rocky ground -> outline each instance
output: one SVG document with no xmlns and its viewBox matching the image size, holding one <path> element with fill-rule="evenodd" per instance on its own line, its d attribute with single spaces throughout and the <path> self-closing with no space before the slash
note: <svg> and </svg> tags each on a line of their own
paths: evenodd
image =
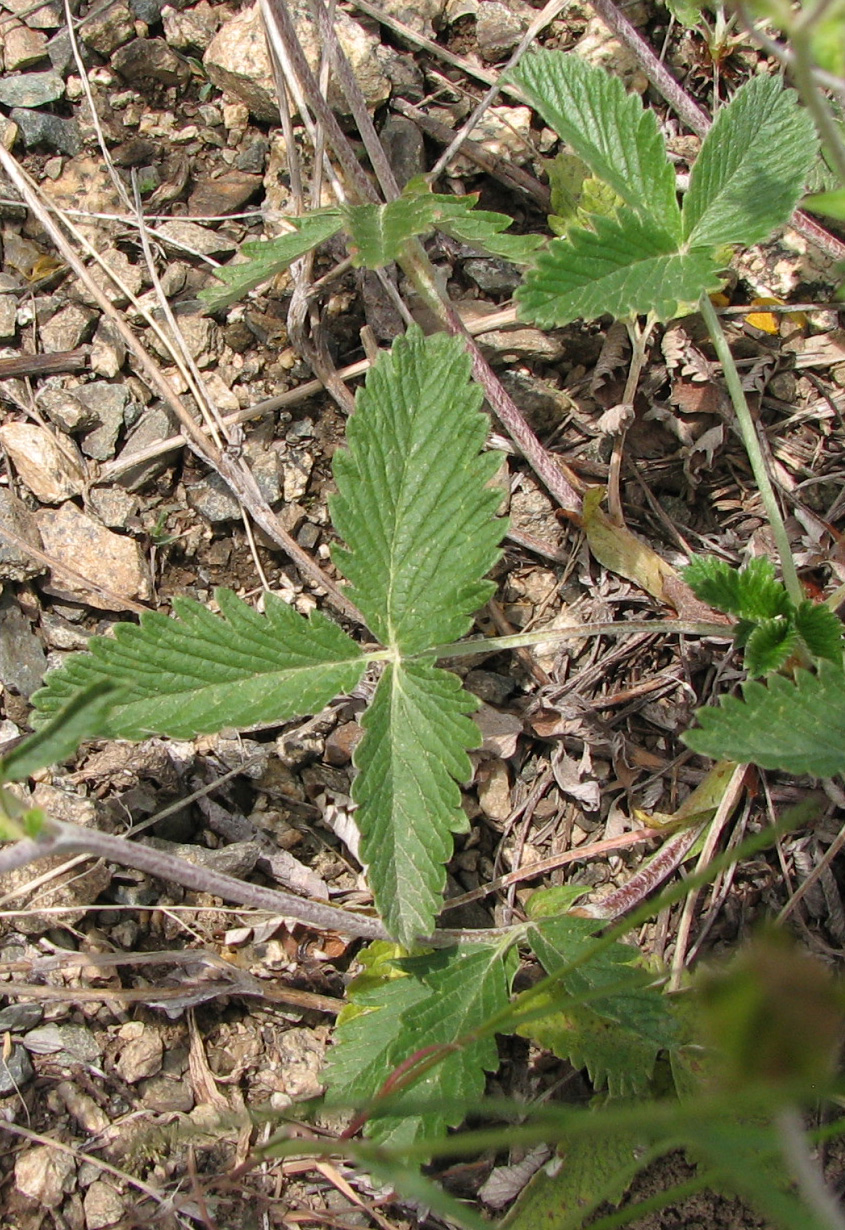
<svg viewBox="0 0 845 1230">
<path fill-rule="evenodd" d="M 194 371 L 218 415 L 243 426 L 241 455 L 286 534 L 329 575 L 331 456 L 344 434 L 344 398 L 329 396 L 308 365 L 308 331 L 292 307 L 289 274 L 214 317 L 196 297 L 245 239 L 277 235 L 299 199 L 257 8 L 136 0 L 76 6 L 72 39 L 61 4 L 3 0 L 0 140 L 33 180 L 45 212 L 38 216 L 6 177 L 0 185 L 0 746 L 28 730 L 29 699 L 48 667 L 145 607 L 167 612 L 178 593 L 209 603 L 218 584 L 255 600 L 268 587 L 305 612 L 326 595 L 259 527 L 224 480 L 186 445 L 181 423 L 116 322 L 125 321 L 189 415 L 197 416 Z M 0 1224 L 20 1230 L 101 1230 L 108 1227 L 435 1226 L 443 1223 L 330 1164 L 268 1163 L 231 1177 L 282 1110 L 321 1091 L 321 1067 L 356 946 L 82 857 L 6 876 L 2 887 L 0 1116 L 8 1147 L 0 1164 Z M 677 740 L 697 706 L 742 674 L 722 647 L 642 635 L 624 640 L 583 640 L 473 662 L 465 683 L 481 698 L 484 741 L 463 799 L 472 827 L 450 866 L 450 895 L 470 897 L 449 919 L 478 927 L 517 917 L 530 884 L 576 882 L 600 891 L 625 883 L 642 858 L 632 809 L 671 813 L 704 771 Z M 32 801 L 62 819 L 155 840 L 189 860 L 344 905 L 368 903 L 350 817 L 351 762 L 364 697 L 351 696 L 301 724 L 185 742 L 97 743 L 33 783 Z M 830 297 L 837 280 L 831 255 L 790 229 L 773 244 L 742 256 L 730 299 L 738 306 L 769 295 L 805 307 L 795 314 L 727 313 L 733 347 L 770 444 L 770 465 L 790 510 L 789 528 L 803 577 L 822 595 L 845 581 L 842 486 L 845 337 Z M 707 549 L 733 561 L 772 550 L 762 512 L 699 321 L 692 316 L 657 333 L 625 439 L 621 489 L 627 523 L 675 566 Z M 337 28 L 399 179 L 428 170 L 539 11 L 521 0 L 387 0 L 377 21 L 368 4 L 337 11 Z M 604 321 L 547 334 L 506 321 L 516 270 L 446 239 L 430 241 L 431 255 L 494 368 L 542 440 L 587 482 L 607 481 L 629 356 L 625 331 Z M 638 586 L 601 567 L 518 456 L 504 451 L 511 528 L 496 602 L 478 624 L 507 632 L 664 613 Z M 667 913 L 642 939 L 647 950 L 681 970 L 698 956 L 735 946 L 761 910 L 781 910 L 822 860 L 842 825 L 836 794 L 823 821 L 770 856 L 740 866 L 701 899 L 685 944 L 677 944 L 678 913 Z M 519 229 L 543 229 L 549 201 L 543 166 L 556 140 L 527 107 L 501 96 L 439 181 L 440 192 L 480 192 L 482 205 L 511 213 Z M 316 256 L 318 330 L 334 370 L 367 366 L 361 335 L 385 345 L 402 326 L 375 278 L 341 265 L 346 254 L 330 242 Z M 644 5 L 626 11 L 702 106 L 756 70 L 761 55 L 742 39 L 727 47 L 716 72 L 703 35 L 670 26 L 666 10 Z M 571 5 L 541 33 L 545 46 L 576 47 L 645 92 L 643 68 L 586 6 Z M 838 963 L 845 937 L 839 860 L 825 861 L 792 917 L 813 952 Z M 505 1042 L 497 1089 L 529 1099 L 560 1085 L 563 1097 L 585 1096 L 583 1080 L 557 1061 Z M 638 1226 L 762 1225 L 733 1201 L 706 1195 Z M 739 835 L 802 795 L 806 784 L 772 774 L 740 810 Z M 485 1156 L 450 1179 L 461 1195 L 485 1194 L 491 1171 L 521 1158 Z M 654 96 L 682 173 L 699 144 Z M 320 56 L 306 0 L 288 5 L 312 62 Z M 308 199 L 313 147 L 299 119 L 292 128 Z M 54 217 L 91 276 L 86 283 L 49 231 Z M 675 1181 L 679 1158 L 639 1186 Z M 341 97 L 330 83 L 327 97 L 351 132 Z M 619 839 L 620 853 L 594 853 L 605 839 Z"/>
</svg>

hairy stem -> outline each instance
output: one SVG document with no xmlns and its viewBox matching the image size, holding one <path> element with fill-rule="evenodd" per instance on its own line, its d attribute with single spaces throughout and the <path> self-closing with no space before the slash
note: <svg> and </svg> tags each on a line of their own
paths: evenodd
<svg viewBox="0 0 845 1230">
<path fill-rule="evenodd" d="M 737 418 L 740 432 L 772 531 L 780 560 L 784 584 L 792 601 L 798 606 L 803 600 L 804 595 L 794 562 L 784 522 L 765 463 L 754 423 L 734 360 L 717 315 L 708 295 L 703 294 L 700 301 L 700 309 L 723 370 L 725 380 Z"/>
</svg>

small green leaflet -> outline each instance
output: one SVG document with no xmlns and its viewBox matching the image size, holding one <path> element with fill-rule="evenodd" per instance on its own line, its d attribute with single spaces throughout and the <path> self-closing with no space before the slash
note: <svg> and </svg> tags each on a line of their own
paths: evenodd
<svg viewBox="0 0 845 1230">
<path fill-rule="evenodd" d="M 33 734 L 26 738 L 0 760 L 0 782 L 22 780 L 40 769 L 68 758 L 76 752 L 81 742 L 106 733 L 109 713 L 114 705 L 116 689 L 110 681 L 99 680 L 78 692 Z"/>
<path fill-rule="evenodd" d="M 804 199 L 802 207 L 812 211 L 845 222 L 845 188 L 840 188 L 815 194 Z"/>
<path fill-rule="evenodd" d="M 361 837 L 361 854 L 377 906 L 390 933 L 407 946 L 431 932 L 445 885 L 445 865 L 452 853 L 452 833 L 469 831 L 457 782 L 469 780 L 473 772 L 466 750 L 479 744 L 479 730 L 467 715 L 476 709 L 478 701 L 462 688 L 459 677 L 425 662 L 388 664 L 377 686 L 375 696 L 362 721 L 366 733 L 354 755 L 358 774 L 353 784 L 353 797 L 359 805 L 355 818 Z"/>
<path fill-rule="evenodd" d="M 780 675 L 771 675 L 766 684 L 753 680 L 743 685 L 743 697 L 723 697 L 718 708 L 699 709 L 696 715 L 700 726 L 682 735 L 683 741 L 695 751 L 717 759 L 728 758 L 738 762 L 750 762 L 765 768 L 823 777 L 832 776 L 845 770 L 845 676 L 841 667 L 822 660 L 816 674 L 801 670 L 796 672 L 795 681 Z"/>
<path fill-rule="evenodd" d="M 441 951 L 399 963 L 409 976 L 358 992 L 353 982 L 348 991 L 351 1003 L 369 1010 L 339 1022 L 327 1067 L 328 1093 L 333 1101 L 360 1107 L 371 1106 L 396 1068 L 424 1049 L 449 1046 L 478 1028 L 506 1006 L 515 964 L 514 956 L 505 957 L 498 946 L 475 945 Z M 382 1143 L 401 1148 L 417 1139 L 434 1139 L 461 1121 L 461 1113 L 443 1110 L 444 1104 L 473 1106 L 483 1094 L 486 1072 L 498 1068 L 496 1041 L 490 1038 L 467 1043 L 448 1053 L 405 1090 L 392 1094 L 381 1114 L 376 1103 L 366 1127 L 367 1134 Z"/>
<path fill-rule="evenodd" d="M 242 298 L 250 291 L 289 267 L 294 261 L 339 231 L 342 225 L 340 210 L 330 209 L 299 218 L 287 219 L 296 228 L 293 232 L 265 242 L 255 241 L 244 243 L 241 250 L 249 259 L 218 268 L 214 274 L 222 286 L 211 286 L 200 292 L 199 297 L 209 312 L 224 308 Z"/>
<path fill-rule="evenodd" d="M 652 312 L 663 321 L 678 313 L 680 305 L 697 301 L 703 289 L 716 290 L 721 284 L 718 267 L 709 251 L 679 252 L 673 238 L 649 219 L 640 218 L 626 207 L 614 218 L 593 216 L 594 232 L 573 227 L 565 238 L 552 240 L 546 252 L 541 252 L 516 293 L 521 317 L 545 328 L 560 326 L 578 318 L 593 319 L 605 314 L 621 317 Z"/>
<path fill-rule="evenodd" d="M 382 357 L 359 392 L 347 432 L 347 447 L 335 453 L 334 474 L 339 493 L 329 502 L 333 523 L 348 547 L 334 550 L 334 561 L 352 584 L 350 596 L 381 643 L 408 656 L 458 638 L 471 627 L 471 615 L 487 601 L 495 586 L 482 578 L 498 559 L 505 522 L 494 519 L 501 495 L 489 485 L 499 465 L 495 454 L 481 453 L 490 421 L 480 413 L 481 390 L 469 382 L 470 360 L 461 342 L 441 334 L 426 338 L 415 326 Z"/>
<path fill-rule="evenodd" d="M 184 739 L 230 726 L 243 727 L 259 722 L 279 720 L 319 710 L 337 694 L 352 691 L 363 675 L 364 663 L 360 648 L 337 626 L 316 611 L 307 619 L 271 593 L 265 596 L 266 615 L 261 615 L 226 589 L 215 593 L 222 615 L 217 616 L 192 599 L 174 599 L 177 620 L 152 612 L 142 615 L 140 625 L 118 624 L 113 637 L 92 637 L 89 653 L 73 655 L 64 666 L 48 675 L 46 684 L 32 699 L 41 716 L 54 716 L 70 699 L 95 682 L 106 680 L 117 688 L 114 705 L 104 720 L 99 713 L 96 729 L 81 737 L 106 734 L 115 738 L 142 739 L 156 733 Z"/>
<path fill-rule="evenodd" d="M 437 227 L 451 237 L 490 255 L 497 256 L 517 264 L 528 264 L 539 249 L 545 245 L 545 238 L 537 234 L 513 235 L 503 233 L 512 223 L 512 219 L 506 215 L 495 212 L 476 209 L 477 194 L 460 197 L 441 195 L 434 196 L 438 208 Z"/>
<path fill-rule="evenodd" d="M 638 952 L 618 942 L 593 952 L 602 922 L 568 915 L 544 918 L 535 916 L 527 937 L 532 949 L 548 975 L 562 974 L 558 986 L 526 993 L 526 1008 L 546 1011 L 518 1028 L 518 1032 L 580 1067 L 586 1067 L 596 1088 L 606 1085 L 612 1097 L 642 1094 L 648 1084 L 658 1052 L 678 1044 L 679 1029 L 666 997 L 657 989 L 647 984 L 645 973 L 634 965 Z M 536 912 L 543 910 L 542 894 L 537 894 Z M 578 961 L 582 961 L 569 972 L 562 972 Z M 521 1004 L 518 998 L 513 1008 L 518 1012 Z"/>
<path fill-rule="evenodd" d="M 719 610 L 746 620 L 772 619 L 787 614 L 791 605 L 785 587 L 777 580 L 772 562 L 763 556 L 753 558 L 741 569 L 713 556 L 701 556 L 693 559 L 683 571 L 683 577 L 700 600 Z"/>
<path fill-rule="evenodd" d="M 576 1136 L 559 1143 L 552 1159 L 533 1176 L 497 1230 L 581 1230 L 586 1216 L 604 1201 L 617 1205 L 634 1177 L 643 1166 L 643 1141 L 636 1133 L 609 1130 L 600 1137 L 594 1135 Z"/>
<path fill-rule="evenodd" d="M 817 155 L 818 143 L 810 113 L 799 107 L 796 92 L 783 89 L 779 79 L 759 75 L 741 87 L 728 105 L 721 110 L 705 138 L 691 174 L 690 185 L 683 204 L 683 235 L 689 248 L 733 243 L 750 246 L 763 240 L 789 220 Z"/>
<path fill-rule="evenodd" d="M 645 109 L 639 96 L 627 94 L 620 79 L 588 63 L 576 55 L 558 51 L 545 51 L 526 56 L 512 76 L 544 119 L 605 184 L 609 185 L 634 211 L 671 236 L 676 246 L 681 234 L 680 211 L 677 202 L 674 170 L 666 157 L 665 145 L 653 111 Z"/>
<path fill-rule="evenodd" d="M 802 649 L 812 657 L 825 658 L 838 664 L 842 662 L 842 623 L 828 607 L 805 600 L 796 607 L 790 599 L 783 584 L 776 579 L 773 564 L 764 557 L 751 559 L 742 570 L 714 557 L 699 557 L 684 570 L 684 578 L 699 598 L 715 608 L 739 617 L 734 629 L 735 644 L 745 650 L 745 663 L 750 675 L 762 675 L 781 668 L 793 653 Z"/>
<path fill-rule="evenodd" d="M 428 193 L 419 195 L 404 195 L 383 205 L 369 204 L 344 207 L 344 221 L 349 238 L 353 264 L 377 270 L 399 258 L 405 243 L 414 236 L 427 233 L 433 229 L 436 208 L 433 197 Z"/>
</svg>

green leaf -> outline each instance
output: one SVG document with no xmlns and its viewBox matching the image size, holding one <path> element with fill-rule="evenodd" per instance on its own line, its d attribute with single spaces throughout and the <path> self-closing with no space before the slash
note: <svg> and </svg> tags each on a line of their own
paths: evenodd
<svg viewBox="0 0 845 1230">
<path fill-rule="evenodd" d="M 271 593 L 265 596 L 266 615 L 261 615 L 226 589 L 215 591 L 222 614 L 217 617 L 191 598 L 174 599 L 175 620 L 154 612 L 142 614 L 140 625 L 118 624 L 113 637 L 93 637 L 90 652 L 72 656 L 65 665 L 47 676 L 45 685 L 32 699 L 41 715 L 51 716 L 81 690 L 103 679 L 119 688 L 116 704 L 107 717 L 105 734 L 116 738 L 141 739 L 156 733 L 183 739 L 229 726 L 244 727 L 258 722 L 280 720 L 317 711 L 337 694 L 353 690 L 364 672 L 361 649 L 337 626 L 316 611 L 307 619 Z"/>
<path fill-rule="evenodd" d="M 391 263 L 399 257 L 406 242 L 413 237 L 432 230 L 437 209 L 434 196 L 427 193 L 402 196 L 386 204 L 366 204 L 358 206 L 345 206 L 343 212 L 344 222 L 350 236 L 350 249 L 354 265 L 377 269 Z"/>
<path fill-rule="evenodd" d="M 117 690 L 109 681 L 97 681 L 80 691 L 49 720 L 0 760 L 0 782 L 22 780 L 42 768 L 59 762 L 73 755 L 83 741 L 106 733 L 109 713 L 115 704 Z"/>
<path fill-rule="evenodd" d="M 843 653 L 842 639 L 844 626 L 838 616 L 826 605 L 804 600 L 795 611 L 795 626 L 809 653 L 814 657 L 827 659 L 841 666 Z"/>
<path fill-rule="evenodd" d="M 198 296 L 209 312 L 221 309 L 244 297 L 247 293 L 289 267 L 291 263 L 339 231 L 343 225 L 339 210 L 331 209 L 296 219 L 288 219 L 296 229 L 292 232 L 266 242 L 253 241 L 242 244 L 241 252 L 250 259 L 218 268 L 214 274 L 222 286 L 211 286 L 201 291 Z"/>
<path fill-rule="evenodd" d="M 716 264 L 708 251 L 679 253 L 674 238 L 651 222 L 623 208 L 616 219 L 594 217 L 595 232 L 574 228 L 565 239 L 552 239 L 546 251 L 541 253 L 516 292 L 522 318 L 546 328 L 561 326 L 579 318 L 590 320 L 607 313 L 617 317 L 653 312 L 661 320 L 671 319 L 683 304 L 697 302 L 703 291 L 717 289 L 721 282 Z"/>
<path fill-rule="evenodd" d="M 452 853 L 452 833 L 469 830 L 457 782 L 469 780 L 473 771 L 465 749 L 478 745 L 479 731 L 467 715 L 475 710 L 478 701 L 463 689 L 457 676 L 425 662 L 389 664 L 379 682 L 372 703 L 361 721 L 366 733 L 355 753 L 358 771 L 352 794 L 359 806 L 355 819 L 361 835 L 361 853 L 379 911 L 391 935 L 407 945 L 431 932 L 445 884 L 445 865 Z"/>
<path fill-rule="evenodd" d="M 524 235 L 511 235 L 502 233 L 512 225 L 512 219 L 506 214 L 476 209 L 477 194 L 460 197 L 437 195 L 432 198 L 437 206 L 437 227 L 446 234 L 487 254 L 505 259 L 517 264 L 528 265 L 536 253 L 546 242 L 543 236 L 534 234 Z"/>
<path fill-rule="evenodd" d="M 703 0 L 665 0 L 667 8 L 676 21 L 687 29 L 692 29 L 700 25 L 704 4 Z"/>
<path fill-rule="evenodd" d="M 623 203 L 621 198 L 605 183 L 590 173 L 586 163 L 575 155 L 563 150 L 556 157 L 545 164 L 549 180 L 552 212 L 549 216 L 549 225 L 556 235 L 564 236 L 576 225 L 592 230 L 592 215 L 614 217 Z"/>
<path fill-rule="evenodd" d="M 727 244 L 752 245 L 768 238 L 775 229 L 788 221 L 798 201 L 818 149 L 813 123 L 808 113 L 799 107 L 795 92 L 783 89 L 778 79 L 759 75 L 741 87 L 728 105 L 722 108 L 705 138 L 691 174 L 690 185 L 683 204 L 683 234 L 689 248 Z"/>
<path fill-rule="evenodd" d="M 678 1043 L 678 1028 L 668 1002 L 659 990 L 645 984 L 645 973 L 634 966 L 637 951 L 618 942 L 591 955 L 600 921 L 566 916 L 557 919 L 539 919 L 529 928 L 528 941 L 547 973 L 553 976 L 586 955 L 588 959 L 561 977 L 559 987 L 529 993 L 532 1009 L 546 1007 L 549 1013 L 520 1025 L 518 1032 L 580 1067 L 586 1067 L 594 1086 L 606 1085 L 612 1097 L 642 1094 L 650 1081 L 657 1053 Z"/>
<path fill-rule="evenodd" d="M 409 976 L 357 993 L 354 982 L 349 991 L 351 1001 L 370 1010 L 338 1025 L 327 1068 L 329 1097 L 347 1104 L 363 1106 L 374 1103 L 388 1077 L 420 1051 L 450 1046 L 463 1036 L 477 1029 L 506 1005 L 514 961 L 504 957 L 499 947 L 478 945 L 445 950 L 400 963 Z M 471 1042 L 449 1052 L 404 1090 L 392 1094 L 382 1113 L 375 1114 L 367 1121 L 366 1133 L 379 1141 L 399 1148 L 417 1139 L 434 1139 L 459 1122 L 462 1116 L 454 1110 L 443 1110 L 444 1104 L 473 1106 L 484 1091 L 484 1072 L 498 1068 L 498 1052 L 493 1038 Z"/>
<path fill-rule="evenodd" d="M 645 109 L 639 96 L 627 93 L 620 79 L 568 52 L 545 51 L 526 56 L 512 75 L 541 116 L 605 184 L 609 185 L 630 207 L 677 240 L 680 236 L 680 213 L 677 202 L 674 170 L 669 162 L 654 111 Z"/>
<path fill-rule="evenodd" d="M 750 675 L 759 676 L 768 674 L 781 668 L 795 649 L 798 639 L 793 620 L 781 617 L 761 621 L 750 632 L 745 641 L 745 665 Z"/>
<path fill-rule="evenodd" d="M 845 222 L 845 188 L 839 188 L 834 190 L 815 194 L 804 199 L 801 207 L 812 211 Z"/>
<path fill-rule="evenodd" d="M 845 676 L 841 668 L 823 660 L 816 675 L 799 669 L 794 682 L 780 675 L 772 675 L 765 684 L 751 680 L 743 686 L 743 698 L 723 697 L 719 707 L 697 710 L 698 727 L 681 736 L 694 751 L 719 759 L 727 758 L 739 762 L 751 762 L 765 768 L 823 777 L 834 775 L 845 770 Z"/>
<path fill-rule="evenodd" d="M 644 1162 L 642 1138 L 631 1131 L 609 1130 L 600 1136 L 573 1136 L 559 1144 L 556 1155 L 533 1176 L 500 1226 L 499 1230 L 580 1230 L 588 1214 L 604 1201 L 617 1205 Z"/>
<path fill-rule="evenodd" d="M 469 383 L 470 360 L 460 340 L 440 334 L 426 338 L 415 326 L 378 361 L 359 392 L 347 432 L 347 448 L 335 453 L 334 472 L 338 493 L 330 502 L 333 523 L 348 547 L 334 550 L 336 565 L 352 583 L 351 598 L 364 614 L 370 629 L 382 643 L 409 655 L 458 638 L 470 628 L 472 614 L 486 602 L 495 586 L 482 578 L 497 560 L 505 522 L 494 517 L 501 495 L 489 485 L 499 463 L 493 453 L 481 454 L 489 422 L 479 411 L 482 391 Z"/>
<path fill-rule="evenodd" d="M 770 619 L 790 614 L 791 604 L 784 586 L 776 579 L 774 565 L 765 557 L 753 557 L 741 570 L 726 561 L 713 556 L 696 557 L 683 571 L 682 576 L 698 598 L 718 610 L 752 621 Z"/>
</svg>

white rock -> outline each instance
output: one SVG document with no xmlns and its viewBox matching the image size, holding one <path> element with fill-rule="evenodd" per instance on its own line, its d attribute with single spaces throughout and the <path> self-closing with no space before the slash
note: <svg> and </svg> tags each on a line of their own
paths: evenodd
<svg viewBox="0 0 845 1230">
<path fill-rule="evenodd" d="M 87 516 L 70 502 L 57 509 L 42 509 L 35 516 L 47 553 L 84 576 L 104 584 L 116 594 L 142 600 L 151 597 L 152 587 L 144 555 L 139 545 L 132 539 L 110 531 Z M 124 610 L 123 604 L 95 591 L 56 568 L 52 576 L 50 591 L 65 596 L 75 601 L 81 600 L 99 609 Z"/>
<path fill-rule="evenodd" d="M 203 62 L 210 79 L 223 91 L 247 105 L 255 118 L 271 122 L 278 120 L 278 105 L 273 74 L 258 6 L 254 4 L 223 25 L 209 46 Z M 373 108 L 386 101 L 390 93 L 390 82 L 382 71 L 377 54 L 379 41 L 339 8 L 335 15 L 334 27 L 368 105 Z M 309 65 L 316 72 L 320 61 L 321 43 L 307 0 L 289 0 L 288 8 Z M 332 109 L 348 115 L 348 107 L 339 88 L 333 81 L 329 88 L 328 100 Z"/>
<path fill-rule="evenodd" d="M 60 1204 L 75 1175 L 75 1161 L 71 1155 L 45 1145 L 34 1147 L 19 1155 L 15 1164 L 15 1185 L 21 1193 L 43 1206 L 54 1208 Z"/>
<path fill-rule="evenodd" d="M 0 442 L 8 453 L 20 478 L 38 499 L 45 503 L 60 503 L 81 492 L 85 481 L 84 469 L 75 446 L 70 441 L 64 440 L 64 448 L 60 448 L 53 435 L 46 429 L 35 424 L 9 423 L 0 428 Z"/>
<path fill-rule="evenodd" d="M 96 1180 L 88 1186 L 83 1203 L 86 1226 L 86 1230 L 102 1230 L 117 1223 L 123 1216 L 125 1211 L 124 1202 L 122 1198 L 112 1185 L 102 1180 Z"/>
</svg>

